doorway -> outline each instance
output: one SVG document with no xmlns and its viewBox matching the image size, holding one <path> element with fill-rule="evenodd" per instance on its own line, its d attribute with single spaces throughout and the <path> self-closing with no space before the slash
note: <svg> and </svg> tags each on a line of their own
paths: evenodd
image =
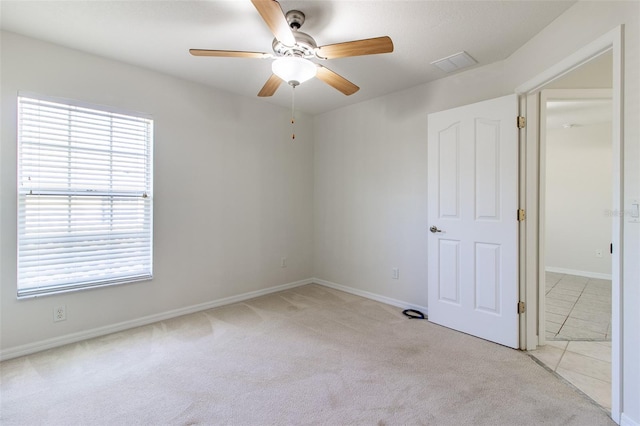
<svg viewBox="0 0 640 426">
<path fill-rule="evenodd" d="M 551 369 L 577 387 L 604 408 L 611 410 L 611 333 L 612 259 L 610 249 L 612 226 L 613 179 L 612 148 L 612 109 L 610 89 L 549 89 L 541 91 L 540 140 L 540 194 L 541 216 L 540 225 L 541 261 L 544 265 L 545 296 L 540 308 L 544 323 L 544 336 L 539 340 L 547 344 L 532 353 Z M 589 72 L 591 85 L 610 86 L 611 55 L 604 55 L 584 68 L 581 73 Z M 555 85 L 566 85 L 575 77 L 570 74 Z"/>
<path fill-rule="evenodd" d="M 612 163 L 611 242 L 614 248 L 611 257 L 611 325 L 607 334 L 611 341 L 610 358 L 610 383 L 609 387 L 611 414 L 612 419 L 619 423 L 621 407 L 620 392 L 624 376 L 622 371 L 621 356 L 622 341 L 620 335 L 622 325 L 621 280 L 622 219 L 615 213 L 622 210 L 622 96 L 623 69 L 622 64 L 622 27 L 617 27 L 516 89 L 517 93 L 524 95 L 521 99 L 521 112 L 527 116 L 527 127 L 523 132 L 528 143 L 524 146 L 522 164 L 526 165 L 522 179 L 521 204 L 527 207 L 527 221 L 521 227 L 521 295 L 527 303 L 527 312 L 521 322 L 523 344 L 522 348 L 527 350 L 544 349 L 557 345 L 561 354 L 568 354 L 567 348 L 572 342 L 547 344 L 545 317 L 546 286 L 545 239 L 544 224 L 546 213 L 539 196 L 544 194 L 546 186 L 540 166 L 545 157 L 543 152 L 539 152 L 540 133 L 546 130 L 538 125 L 541 121 L 541 93 L 543 89 L 567 87 L 559 86 L 564 79 L 574 73 L 579 73 L 591 64 L 609 55 L 612 59 L 607 65 L 611 73 L 611 99 L 612 123 L 611 127 Z M 607 87 L 600 85 L 586 85 L 583 81 L 578 88 Z"/>
</svg>

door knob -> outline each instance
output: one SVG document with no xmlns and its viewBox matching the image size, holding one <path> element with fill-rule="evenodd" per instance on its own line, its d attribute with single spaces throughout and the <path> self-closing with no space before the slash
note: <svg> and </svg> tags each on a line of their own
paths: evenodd
<svg viewBox="0 0 640 426">
<path fill-rule="evenodd" d="M 430 228 L 430 232 L 434 233 L 441 232 L 443 232 L 435 226 L 431 226 Z"/>
</svg>

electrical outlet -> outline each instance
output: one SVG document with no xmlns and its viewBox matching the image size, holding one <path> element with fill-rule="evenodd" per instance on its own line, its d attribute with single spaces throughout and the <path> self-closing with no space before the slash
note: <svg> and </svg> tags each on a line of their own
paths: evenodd
<svg viewBox="0 0 640 426">
<path fill-rule="evenodd" d="M 66 320 L 66 307 L 65 305 L 61 305 L 56 307 L 55 307 L 53 311 L 53 321 L 55 322 L 62 321 Z"/>
<path fill-rule="evenodd" d="M 392 269 L 392 279 L 399 279 L 399 268 L 395 267 L 393 268 Z"/>
<path fill-rule="evenodd" d="M 287 266 L 287 257 L 281 257 L 281 268 L 286 268 Z"/>
</svg>

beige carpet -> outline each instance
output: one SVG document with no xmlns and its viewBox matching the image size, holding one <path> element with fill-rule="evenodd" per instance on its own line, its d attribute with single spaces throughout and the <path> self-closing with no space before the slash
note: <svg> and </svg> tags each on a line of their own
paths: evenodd
<svg viewBox="0 0 640 426">
<path fill-rule="evenodd" d="M 1 367 L 1 424 L 6 425 L 119 425 L 204 424 L 245 425 L 473 425 L 555 424 L 560 425 L 609 425 L 613 423 L 602 409 L 533 361 L 528 355 L 420 320 L 405 319 L 400 309 L 317 285 L 310 285 L 275 294 L 3 362 Z"/>
</svg>

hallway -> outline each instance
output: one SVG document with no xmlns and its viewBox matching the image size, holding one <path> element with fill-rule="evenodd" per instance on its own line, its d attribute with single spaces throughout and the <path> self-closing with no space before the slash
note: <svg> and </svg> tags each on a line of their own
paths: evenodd
<svg viewBox="0 0 640 426">
<path fill-rule="evenodd" d="M 546 326 L 546 340 L 579 341 L 611 341 L 611 281 L 556 273 L 546 272 L 546 302 L 545 306 Z"/>
<path fill-rule="evenodd" d="M 549 272 L 546 275 L 546 336 L 547 344 L 529 353 L 569 382 L 607 410 L 611 410 L 611 281 Z"/>
</svg>

